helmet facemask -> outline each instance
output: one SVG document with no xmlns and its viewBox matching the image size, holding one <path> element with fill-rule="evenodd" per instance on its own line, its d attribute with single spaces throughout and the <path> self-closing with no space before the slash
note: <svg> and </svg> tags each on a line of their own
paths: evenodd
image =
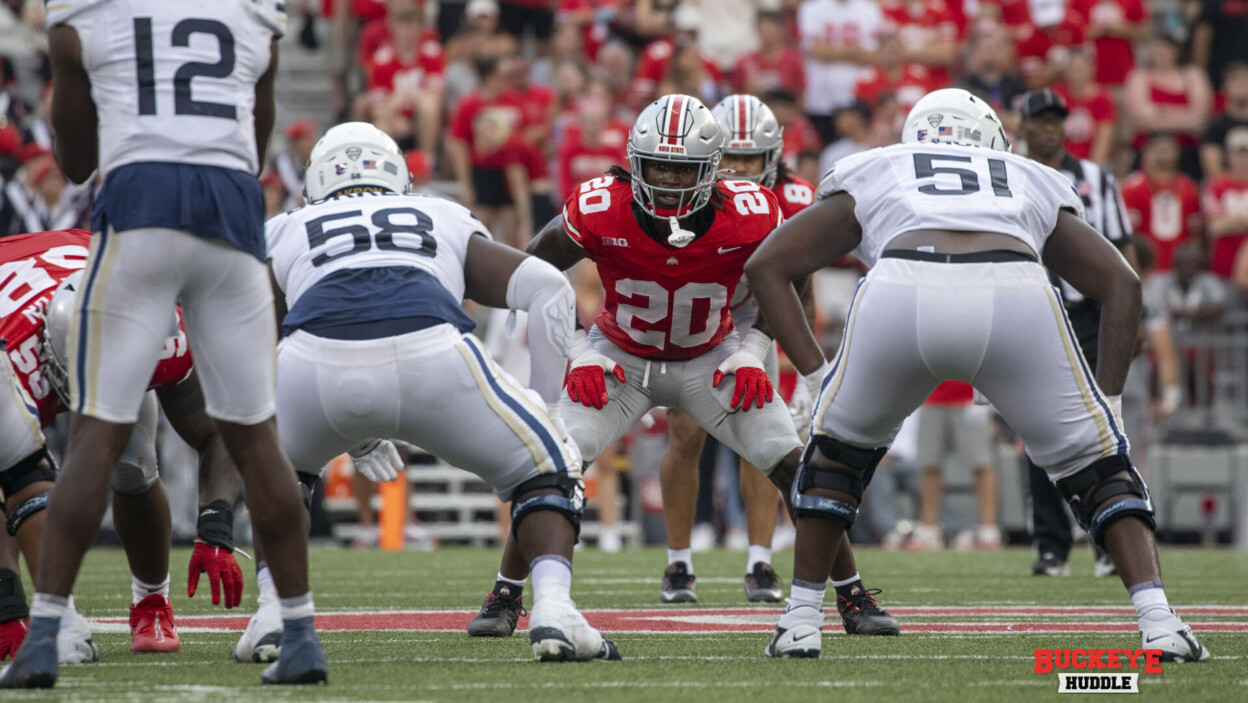
<svg viewBox="0 0 1248 703">
<path fill-rule="evenodd" d="M 638 152 L 630 142 L 628 154 L 632 176 L 631 184 L 635 198 L 646 212 L 655 218 L 685 218 L 706 205 L 714 191 L 721 154 L 717 151 L 709 156 L 699 157 L 684 157 L 665 154 L 661 156 Z M 646 165 L 651 162 L 674 164 L 688 164 L 697 166 L 696 179 L 691 187 L 670 188 L 652 184 L 646 181 Z M 669 204 L 659 202 L 666 196 L 676 196 L 676 202 Z"/>
</svg>

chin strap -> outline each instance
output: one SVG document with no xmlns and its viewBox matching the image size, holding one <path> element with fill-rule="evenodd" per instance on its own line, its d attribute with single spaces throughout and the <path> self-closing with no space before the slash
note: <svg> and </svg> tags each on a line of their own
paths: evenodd
<svg viewBox="0 0 1248 703">
<path fill-rule="evenodd" d="M 696 235 L 692 232 L 681 228 L 678 219 L 674 216 L 669 216 L 669 222 L 671 229 L 668 239 L 669 244 L 681 248 L 685 247 L 695 239 Z"/>
</svg>

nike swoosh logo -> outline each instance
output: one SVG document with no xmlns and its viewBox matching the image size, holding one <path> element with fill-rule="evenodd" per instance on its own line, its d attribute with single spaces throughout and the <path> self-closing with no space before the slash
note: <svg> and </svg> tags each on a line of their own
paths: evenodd
<svg viewBox="0 0 1248 703">
<path fill-rule="evenodd" d="M 792 641 L 800 641 L 809 638 L 813 636 L 817 636 L 821 633 L 817 632 L 812 632 L 799 637 L 794 637 Z"/>
<path fill-rule="evenodd" d="M 734 247 L 722 247 L 722 246 L 718 248 L 718 254 L 723 254 L 740 249 L 740 246 Z"/>
<path fill-rule="evenodd" d="M 1169 635 L 1163 634 L 1164 635 L 1159 635 L 1146 639 L 1145 642 L 1146 644 L 1168 636 Z"/>
</svg>

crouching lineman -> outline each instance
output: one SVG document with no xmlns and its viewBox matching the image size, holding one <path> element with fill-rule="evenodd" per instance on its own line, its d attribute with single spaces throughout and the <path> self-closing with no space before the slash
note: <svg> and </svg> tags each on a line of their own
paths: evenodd
<svg viewBox="0 0 1248 703">
<path fill-rule="evenodd" d="M 561 423 L 558 400 L 574 324 L 574 294 L 565 277 L 548 264 L 493 241 L 483 225 L 463 207 L 448 200 L 406 193 L 411 180 L 403 156 L 392 139 L 367 123 L 346 123 L 329 130 L 312 151 L 306 188 L 309 205 L 269 220 L 266 234 L 273 275 L 287 302 L 277 368 L 277 413 L 282 441 L 299 472 L 315 473 L 333 457 L 372 438 L 400 438 L 484 478 L 503 500 L 512 501 L 513 534 L 533 572 L 536 594 L 529 624 L 533 655 L 538 661 L 619 660 L 619 651 L 583 618 L 570 597 L 572 552 L 584 503 L 580 455 Z M 473 324 L 460 307 L 465 296 L 485 305 L 528 312 L 533 391 L 524 388 L 497 366 L 471 332 Z"/>
<path fill-rule="evenodd" d="M 758 469 L 786 496 L 801 456 L 801 444 L 785 403 L 776 400 L 763 365 L 772 343 L 761 316 L 749 330 L 735 330 L 729 305 L 740 283 L 744 262 L 783 219 L 776 195 L 756 182 L 717 179 L 725 138 L 713 113 L 694 97 L 676 94 L 662 97 L 642 110 L 629 135 L 628 150 L 631 173 L 617 166 L 604 177 L 587 182 L 568 198 L 562 216 L 551 221 L 530 245 L 529 252 L 565 270 L 586 257 L 596 263 L 606 291 L 605 306 L 591 332 L 577 331 L 562 411 L 569 430 L 586 459 L 598 456 L 655 406 L 676 408 Z M 518 616 L 518 589 L 526 575 L 509 542 L 495 588 L 468 629 L 471 634 L 510 636 Z M 857 604 L 841 612 L 847 633 L 898 634 L 897 620 L 878 607 L 856 573 L 846 537 L 838 592 Z"/>
<path fill-rule="evenodd" d="M 1029 458 L 1047 471 L 1092 539 L 1109 552 L 1136 607 L 1144 648 L 1162 649 L 1164 661 L 1201 661 L 1211 656 L 1169 607 L 1162 584 L 1154 536 L 1154 514 L 1147 488 L 1130 461 L 1127 441 L 1120 429 L 1120 396 L 1136 343 L 1140 306 L 1140 282 L 1117 250 L 1081 219 L 1083 203 L 1065 175 L 1012 153 L 998 118 L 988 104 L 957 88 L 925 95 L 908 114 L 900 144 L 853 155 L 837 163 L 820 184 L 817 203 L 766 240 L 745 267 L 761 309 L 806 382 L 819 387 L 811 435 L 793 492 L 798 531 L 791 599 L 765 652 L 774 658 L 819 656 L 822 595 L 798 584 L 826 580 L 842 534 L 854 520 L 861 497 L 902 422 L 943 380 L 962 380 L 981 390 L 1024 441 Z M 802 314 L 791 283 L 851 251 L 871 269 L 857 290 L 838 357 L 828 369 Z M 1087 367 L 1041 259 L 1048 268 L 1102 306 L 1096 375 Z"/>
<path fill-rule="evenodd" d="M 66 342 L 92 236 L 84 230 L 69 230 L 13 236 L 0 241 L 0 257 L 9 275 L 23 282 L 17 306 L 0 320 L 0 338 L 6 340 L 6 353 L 0 361 L 0 432 L 8 439 L 6 455 L 0 461 L 0 489 L 6 498 L 7 530 L 0 537 L 0 660 L 16 652 L 24 637 L 28 611 L 18 574 L 17 545 L 21 550 L 34 577 L 47 506 L 56 472 L 40 431 L 66 409 Z M 141 408 L 138 424 L 112 475 L 114 523 L 131 566 L 133 600 L 130 612 L 131 652 L 177 652 L 180 646 L 169 598 L 168 564 L 170 527 L 168 499 L 157 473 L 155 442 L 158 394 L 174 429 L 201 454 L 201 504 L 213 504 L 227 516 L 239 489 L 239 480 L 211 421 L 206 417 L 185 335 L 171 310 L 171 333 Z M 191 594 L 201 571 L 209 572 L 216 604 L 224 587 L 227 608 L 237 605 L 241 597 L 242 575 L 232 555 L 232 523 L 209 518 L 200 520 L 200 533 L 192 560 Z M 71 599 L 60 625 L 57 644 L 60 663 L 83 663 L 99 659 L 87 622 L 74 610 Z"/>
</svg>

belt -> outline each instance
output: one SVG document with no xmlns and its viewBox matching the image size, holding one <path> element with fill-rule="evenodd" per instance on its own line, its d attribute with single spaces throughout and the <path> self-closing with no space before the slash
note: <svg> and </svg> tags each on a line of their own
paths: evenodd
<svg viewBox="0 0 1248 703">
<path fill-rule="evenodd" d="M 447 321 L 436 317 L 414 316 L 409 317 L 346 323 L 341 324 L 303 325 L 302 330 L 319 337 L 339 340 L 358 341 L 397 336 L 427 329 L 446 323 Z"/>
<path fill-rule="evenodd" d="M 954 254 L 937 253 L 906 249 L 888 249 L 881 254 L 879 258 L 895 258 L 920 261 L 943 263 L 983 263 L 1016 262 L 1023 261 L 1037 263 L 1036 257 L 1032 254 L 1011 250 L 992 250 Z"/>
</svg>

